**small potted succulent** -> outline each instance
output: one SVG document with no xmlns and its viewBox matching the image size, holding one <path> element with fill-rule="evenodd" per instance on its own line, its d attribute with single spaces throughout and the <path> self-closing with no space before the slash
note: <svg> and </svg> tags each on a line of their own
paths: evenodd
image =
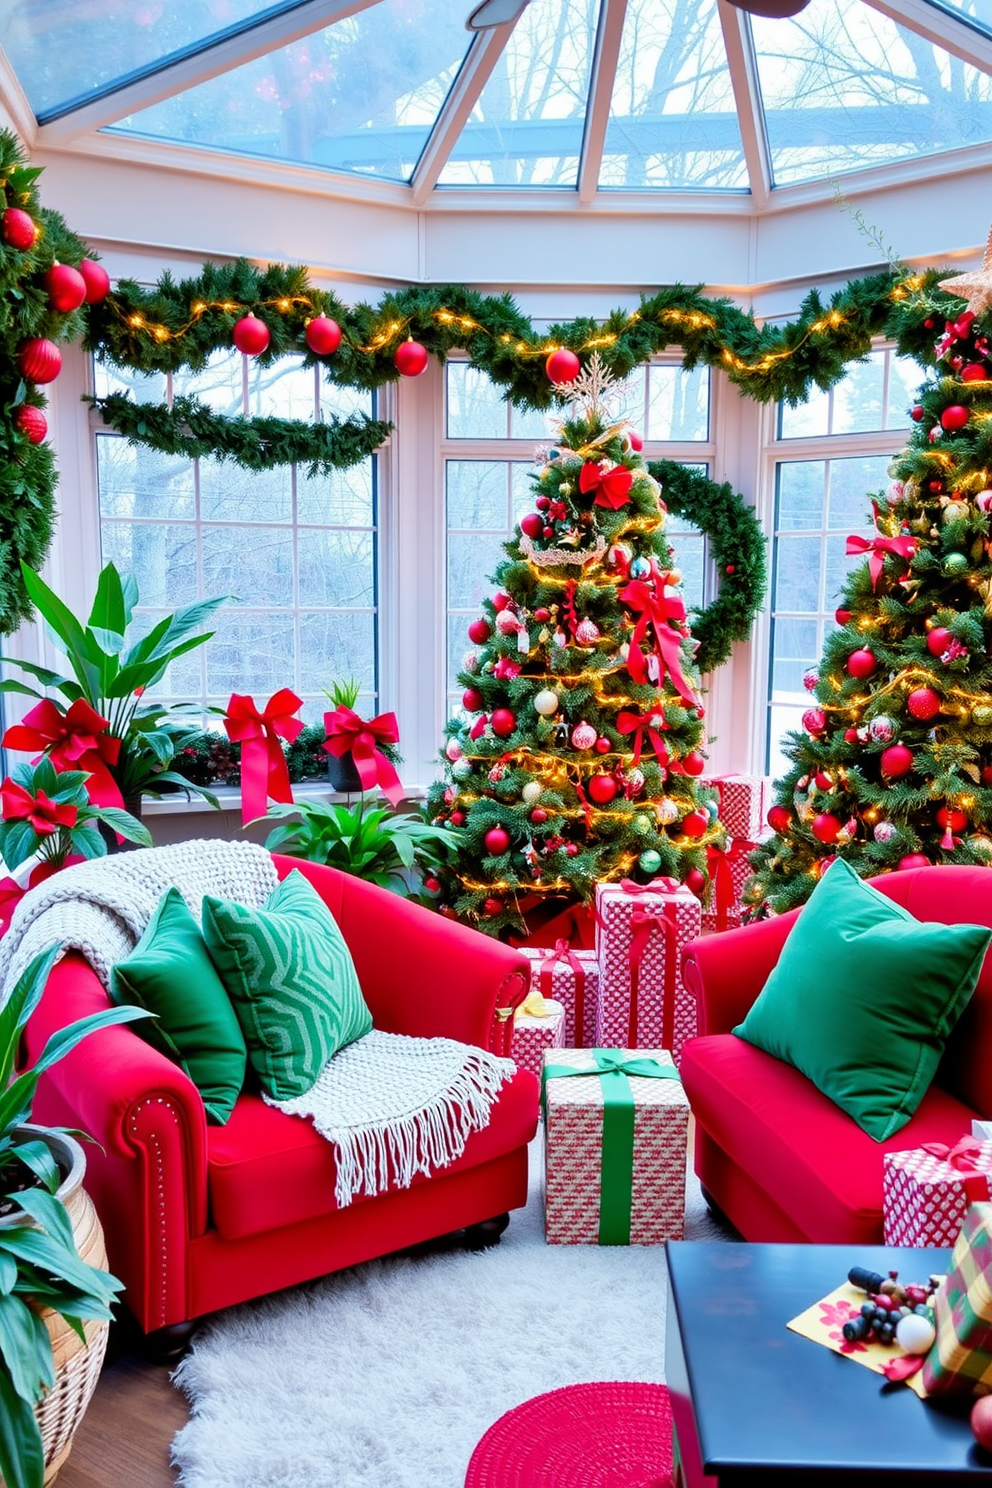
<svg viewBox="0 0 992 1488">
<path fill-rule="evenodd" d="M 366 723 L 354 711 L 360 692 L 360 684 L 354 677 L 335 683 L 323 691 L 334 707 L 323 716 L 328 739 L 324 746 L 328 756 L 327 766 L 328 778 L 333 790 L 345 794 L 358 793 L 369 788 L 370 779 L 364 783 L 355 758 L 356 742 L 361 739 L 368 759 L 381 763 L 385 780 L 398 782 L 393 766 L 403 762 L 397 748 L 399 737 L 394 714 L 385 714 Z M 403 794 L 400 788 L 397 799 Z"/>
</svg>

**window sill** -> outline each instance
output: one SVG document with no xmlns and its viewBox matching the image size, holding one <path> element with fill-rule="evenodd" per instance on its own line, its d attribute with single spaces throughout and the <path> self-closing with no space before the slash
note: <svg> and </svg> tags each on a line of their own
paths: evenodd
<svg viewBox="0 0 992 1488">
<path fill-rule="evenodd" d="M 196 814 L 215 816 L 214 808 L 200 796 L 192 795 L 188 798 L 180 792 L 157 799 L 146 795 L 142 801 L 142 818 Z M 356 795 L 336 792 L 316 779 L 293 785 L 294 799 L 299 802 L 324 802 L 347 805 L 359 799 Z M 241 814 L 242 800 L 240 787 L 216 786 L 211 788 L 219 803 L 221 812 Z M 426 794 L 426 786 L 417 784 L 405 787 L 404 800 L 421 801 Z"/>
</svg>

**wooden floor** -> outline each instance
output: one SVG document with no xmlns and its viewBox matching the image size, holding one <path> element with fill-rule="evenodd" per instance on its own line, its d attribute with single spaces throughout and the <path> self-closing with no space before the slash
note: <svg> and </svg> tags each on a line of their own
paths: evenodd
<svg viewBox="0 0 992 1488">
<path fill-rule="evenodd" d="M 77 1434 L 71 1455 L 57 1478 L 57 1488 L 173 1488 L 177 1478 L 169 1463 L 169 1449 L 173 1437 L 189 1417 L 186 1397 L 170 1383 L 170 1368 L 153 1364 L 127 1352 L 105 1366 L 92 1401 Z"/>
</svg>

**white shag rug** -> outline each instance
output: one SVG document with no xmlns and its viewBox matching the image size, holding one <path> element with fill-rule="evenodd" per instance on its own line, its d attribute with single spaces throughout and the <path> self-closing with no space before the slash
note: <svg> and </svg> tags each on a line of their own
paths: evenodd
<svg viewBox="0 0 992 1488">
<path fill-rule="evenodd" d="M 564 1385 L 599 1380 L 664 1381 L 666 1278 L 663 1247 L 548 1246 L 543 1239 L 539 1136 L 531 1150 L 531 1195 L 527 1210 L 515 1212 L 499 1246 L 478 1254 L 452 1250 L 372 1262 L 226 1312 L 202 1328 L 173 1379 L 191 1400 L 191 1419 L 174 1440 L 173 1459 L 185 1488 L 463 1488 L 468 1459 L 482 1434 L 505 1411 L 533 1396 Z M 728 1238 L 709 1217 L 690 1171 L 686 1238 Z"/>
</svg>

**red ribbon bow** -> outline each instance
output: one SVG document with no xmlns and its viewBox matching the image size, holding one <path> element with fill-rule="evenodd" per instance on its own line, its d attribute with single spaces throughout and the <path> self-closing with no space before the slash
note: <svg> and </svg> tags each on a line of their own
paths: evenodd
<svg viewBox="0 0 992 1488">
<path fill-rule="evenodd" d="M 628 954 L 630 973 L 630 1000 L 628 1012 L 628 1047 L 638 1048 L 639 996 L 639 969 L 645 952 L 656 929 L 661 932 L 666 947 L 663 976 L 662 1047 L 669 1049 L 673 1047 L 677 965 L 675 956 L 669 953 L 672 938 L 677 936 L 677 912 L 675 904 L 669 901 L 659 908 L 636 904 L 631 913 L 631 942 Z M 646 884 L 640 884 L 628 879 L 620 880 L 620 887 L 625 893 L 639 896 L 653 893 L 676 894 L 684 887 L 674 878 L 661 876 Z"/>
<path fill-rule="evenodd" d="M 287 687 L 272 696 L 264 710 L 259 710 L 251 696 L 232 694 L 224 722 L 230 740 L 241 744 L 242 823 L 266 814 L 268 799 L 292 804 L 293 798 L 285 756 L 279 741 L 280 737 L 292 743 L 303 729 L 303 723 L 293 716 L 303 701 Z"/>
<path fill-rule="evenodd" d="M 328 736 L 323 746 L 325 751 L 339 758 L 350 752 L 359 776 L 363 791 L 370 791 L 377 785 L 395 807 L 403 797 L 404 791 L 394 766 L 377 746 L 382 743 L 398 743 L 399 735 L 395 713 L 385 713 L 365 722 L 351 709 L 343 705 L 324 715 L 325 728 Z"/>
<path fill-rule="evenodd" d="M 77 822 L 78 808 L 73 804 L 53 802 L 44 791 L 39 790 L 35 796 L 8 776 L 0 786 L 0 800 L 4 820 L 26 820 L 38 835 L 43 837 L 55 834 L 62 826 L 72 828 Z"/>
<path fill-rule="evenodd" d="M 668 750 L 658 730 L 668 728 L 662 716 L 656 710 L 644 715 L 623 709 L 617 716 L 616 723 L 617 730 L 621 735 L 634 734 L 632 767 L 638 767 L 645 740 L 649 741 L 660 764 L 665 767 L 669 762 Z"/>
<path fill-rule="evenodd" d="M 602 461 L 586 461 L 580 472 L 578 485 L 583 494 L 596 491 L 593 504 L 616 511 L 631 501 L 629 493 L 633 482 L 633 473 L 621 465 L 606 469 Z"/>
<path fill-rule="evenodd" d="M 552 951 L 548 951 L 540 967 L 539 978 L 539 990 L 545 998 L 553 998 L 553 981 L 555 968 L 563 963 L 572 970 L 575 986 L 574 1009 L 574 1029 L 568 1029 L 568 1009 L 566 1004 L 566 1036 L 574 1039 L 574 1047 L 584 1046 L 586 1015 L 585 997 L 586 981 L 585 970 L 566 938 L 558 938 Z"/>
<path fill-rule="evenodd" d="M 846 555 L 861 555 L 868 554 L 868 566 L 873 592 L 884 567 L 885 554 L 891 554 L 898 557 L 908 564 L 917 551 L 917 540 L 911 536 L 887 537 L 879 534 L 872 538 L 867 538 L 857 534 L 847 536 Z"/>
<path fill-rule="evenodd" d="M 681 634 L 670 626 L 669 620 L 684 621 L 686 612 L 684 602 L 679 595 L 666 596 L 657 594 L 653 585 L 641 580 L 632 580 L 619 593 L 619 598 L 633 610 L 637 617 L 629 645 L 627 668 L 633 682 L 644 684 L 648 679 L 647 661 L 641 649 L 649 624 L 653 627 L 655 642 L 654 648 L 660 665 L 659 686 L 663 682 L 666 670 L 683 701 L 689 706 L 697 707 L 697 699 L 682 672 L 680 654 Z"/>
<path fill-rule="evenodd" d="M 722 850 L 710 844 L 706 848 L 707 871 L 713 888 L 716 929 L 722 931 L 727 929 L 729 913 L 733 908 L 735 900 L 735 888 L 728 855 Z"/>
<path fill-rule="evenodd" d="M 47 754 L 58 771 L 82 770 L 90 774 L 85 788 L 94 805 L 123 808 L 124 802 L 118 785 L 108 768 L 118 764 L 122 740 L 108 734 L 109 721 L 97 713 L 83 698 L 74 701 L 65 713 L 51 700 L 45 698 L 26 714 L 22 722 L 7 729 L 2 740 L 4 748 Z"/>
<path fill-rule="evenodd" d="M 937 1142 L 921 1144 L 921 1150 L 947 1163 L 964 1177 L 965 1194 L 969 1202 L 987 1201 L 990 1196 L 988 1176 L 979 1165 L 978 1159 L 982 1156 L 980 1143 L 972 1137 L 962 1137 L 952 1149 L 946 1144 Z"/>
</svg>

